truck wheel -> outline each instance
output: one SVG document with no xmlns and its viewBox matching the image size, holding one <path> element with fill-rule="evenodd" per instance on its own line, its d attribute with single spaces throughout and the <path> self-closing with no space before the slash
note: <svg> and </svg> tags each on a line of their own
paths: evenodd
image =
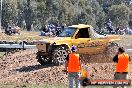
<svg viewBox="0 0 132 88">
<path fill-rule="evenodd" d="M 111 58 L 113 58 L 117 52 L 117 51 L 119 47 L 117 43 L 112 43 L 114 42 L 110 43 L 107 47 L 107 55 Z"/>
<path fill-rule="evenodd" d="M 41 65 L 51 64 L 52 59 L 51 61 L 51 59 L 46 57 L 47 56 L 41 55 L 37 55 L 36 57 L 38 61 Z"/>
<path fill-rule="evenodd" d="M 80 84 L 84 87 L 85 87 L 91 84 L 90 78 L 89 80 L 87 77 L 83 77 L 81 78 L 80 79 Z"/>
<path fill-rule="evenodd" d="M 56 48 L 55 48 L 52 54 L 52 59 L 54 64 L 57 65 L 61 65 L 65 63 L 67 55 L 68 55 L 68 48 L 65 46 L 60 46 Z"/>
</svg>

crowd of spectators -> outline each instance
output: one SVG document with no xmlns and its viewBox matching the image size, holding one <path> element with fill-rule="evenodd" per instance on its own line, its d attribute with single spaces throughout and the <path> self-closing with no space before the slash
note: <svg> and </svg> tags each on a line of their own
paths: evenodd
<svg viewBox="0 0 132 88">
<path fill-rule="evenodd" d="M 47 24 L 49 25 L 44 25 L 46 26 L 41 29 L 42 31 L 41 32 L 41 36 L 58 36 L 60 34 L 58 33 L 62 33 L 61 32 L 64 28 L 65 26 L 66 28 L 66 24 L 61 25 L 59 24 L 55 24 L 57 25 L 50 23 Z"/>
<path fill-rule="evenodd" d="M 132 29 L 129 28 L 129 26 L 124 27 L 120 24 L 116 27 L 114 28 L 112 25 L 112 21 L 110 19 L 106 22 L 105 23 L 105 28 L 109 35 L 110 34 L 117 34 L 122 35 L 127 34 L 132 35 Z"/>
<path fill-rule="evenodd" d="M 10 35 L 16 34 L 20 34 L 20 27 L 15 25 L 11 25 L 13 26 L 8 26 L 5 30 L 5 34 Z"/>
<path fill-rule="evenodd" d="M 125 34 L 132 35 L 132 29 L 129 28 L 129 26 L 124 27 L 120 24 L 116 26 L 118 27 L 113 27 L 112 22 L 109 18 L 105 23 L 104 26 L 105 26 L 103 30 L 104 31 L 99 31 L 95 30 L 99 33 L 104 34 L 104 33 L 107 34 L 111 34 L 124 35 Z M 45 25 L 46 26 L 41 29 L 42 31 L 41 32 L 41 36 L 54 36 L 52 35 L 57 36 L 59 35 L 59 32 L 60 34 L 65 26 L 66 28 L 66 24 L 65 23 L 61 25 L 60 24 L 56 24 L 48 23 L 49 24 Z"/>
</svg>

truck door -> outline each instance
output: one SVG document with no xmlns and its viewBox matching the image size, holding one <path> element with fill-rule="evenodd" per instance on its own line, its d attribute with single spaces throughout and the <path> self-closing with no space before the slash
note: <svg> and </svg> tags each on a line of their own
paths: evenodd
<svg viewBox="0 0 132 88">
<path fill-rule="evenodd" d="M 92 40 L 91 39 L 89 35 L 88 28 L 81 28 L 83 29 L 79 29 L 79 30 L 75 36 L 73 37 L 76 37 L 72 40 L 72 44 L 76 46 L 77 46 L 78 52 L 79 53 L 83 53 L 83 54 L 88 52 L 89 50 L 90 49 L 86 46 L 90 43 L 88 42 Z"/>
<path fill-rule="evenodd" d="M 78 33 L 76 34 L 74 39 L 72 40 L 72 44 L 76 46 L 77 46 L 78 50 L 78 53 L 87 54 L 95 54 L 101 52 L 103 47 L 102 46 L 102 40 L 100 39 L 91 39 L 89 35 L 89 29 L 87 28 L 82 28 L 84 29 L 79 29 Z"/>
<path fill-rule="evenodd" d="M 98 39 L 91 39 L 91 41 L 89 41 L 89 45 L 87 45 L 87 46 L 89 50 L 90 55 L 91 54 L 95 54 L 100 53 L 104 51 L 103 42 L 102 40 Z"/>
</svg>

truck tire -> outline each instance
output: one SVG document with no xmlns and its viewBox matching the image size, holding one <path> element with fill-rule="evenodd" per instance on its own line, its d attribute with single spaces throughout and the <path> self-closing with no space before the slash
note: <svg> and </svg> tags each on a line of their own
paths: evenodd
<svg viewBox="0 0 132 88">
<path fill-rule="evenodd" d="M 90 78 L 89 80 L 87 77 L 81 77 L 80 80 L 80 84 L 84 87 L 85 87 L 91 84 Z"/>
<path fill-rule="evenodd" d="M 55 48 L 52 54 L 52 56 L 53 64 L 57 65 L 61 65 L 65 63 L 67 55 L 68 55 L 68 48 L 65 46 L 60 46 L 56 48 Z"/>
<path fill-rule="evenodd" d="M 111 58 L 113 58 L 116 54 L 118 50 L 119 46 L 117 43 L 111 42 L 113 43 L 110 43 L 107 47 L 107 55 Z"/>
<path fill-rule="evenodd" d="M 49 58 L 43 55 L 39 55 L 39 53 L 36 57 L 37 61 L 42 65 L 44 65 L 51 64 L 52 60 Z"/>
</svg>

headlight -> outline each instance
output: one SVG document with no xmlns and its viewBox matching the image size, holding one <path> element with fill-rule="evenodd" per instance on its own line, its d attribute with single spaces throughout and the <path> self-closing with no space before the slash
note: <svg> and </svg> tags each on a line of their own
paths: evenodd
<svg viewBox="0 0 132 88">
<path fill-rule="evenodd" d="M 48 49 L 50 44 L 48 43 L 41 42 L 37 42 L 36 45 L 36 46 L 38 50 L 39 51 L 44 52 L 48 52 Z"/>
</svg>

